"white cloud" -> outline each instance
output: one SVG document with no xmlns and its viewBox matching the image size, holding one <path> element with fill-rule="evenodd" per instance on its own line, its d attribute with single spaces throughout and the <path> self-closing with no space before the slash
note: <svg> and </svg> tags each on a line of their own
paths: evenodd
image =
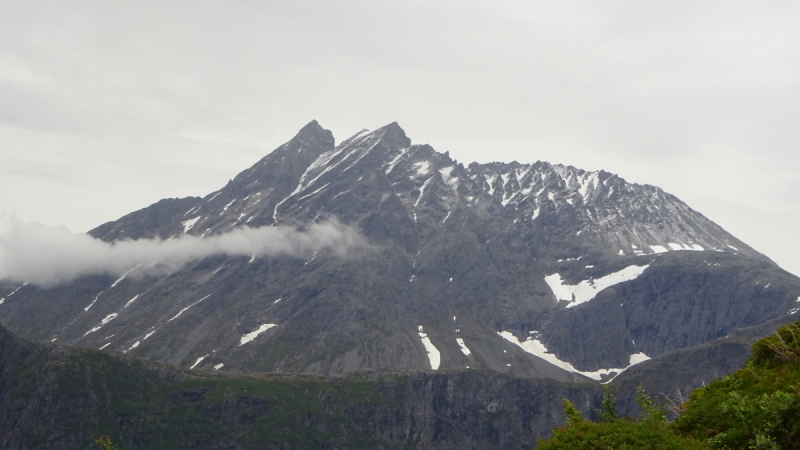
<svg viewBox="0 0 800 450">
<path fill-rule="evenodd" d="M 107 243 L 85 234 L 71 232 L 64 226 L 53 227 L 34 222 L 26 223 L 13 219 L 6 224 L 6 229 L 0 236 L 0 279 L 50 286 L 69 281 L 83 275 L 102 273 L 120 275 L 140 264 L 138 271 L 175 271 L 188 262 L 219 254 L 262 257 L 261 256 L 284 254 L 306 256 L 325 249 L 342 256 L 355 249 L 366 248 L 366 242 L 355 229 L 333 222 L 310 225 L 305 232 L 286 227 L 239 228 L 224 234 L 204 238 L 188 235 L 169 240 L 132 240 Z"/>
</svg>

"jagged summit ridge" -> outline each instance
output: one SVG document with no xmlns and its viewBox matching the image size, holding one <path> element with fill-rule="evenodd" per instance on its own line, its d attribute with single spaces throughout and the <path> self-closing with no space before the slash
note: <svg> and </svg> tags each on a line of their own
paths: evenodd
<svg viewBox="0 0 800 450">
<path fill-rule="evenodd" d="M 509 219 L 524 234 L 546 232 L 598 249 L 622 255 L 643 255 L 675 250 L 708 250 L 745 253 L 757 257 L 761 255 L 673 196 L 656 187 L 629 183 L 615 175 L 601 170 L 590 172 L 573 167 L 539 161 L 531 164 L 493 162 L 485 164 L 471 163 L 467 168 L 427 145 L 413 145 L 401 127 L 395 122 L 373 131 L 363 130 L 335 147 L 332 133 L 312 120 L 292 139 L 237 176 L 228 186 L 195 202 L 183 202 L 185 209 L 164 238 L 186 233 L 202 236 L 226 231 L 238 226 L 259 226 L 324 219 L 333 216 L 346 220 L 353 211 L 337 211 L 336 205 L 345 203 L 367 185 L 381 195 L 368 205 L 375 208 L 388 201 L 401 204 L 407 218 L 419 226 L 433 225 L 442 226 L 456 214 L 474 215 L 479 220 L 493 220 L 499 216 Z M 112 232 L 107 224 L 90 233 L 107 241 L 127 237 L 120 231 Z"/>
</svg>

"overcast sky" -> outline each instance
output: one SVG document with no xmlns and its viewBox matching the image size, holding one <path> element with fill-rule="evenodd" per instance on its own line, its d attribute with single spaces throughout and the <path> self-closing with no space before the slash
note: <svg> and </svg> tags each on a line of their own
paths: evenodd
<svg viewBox="0 0 800 450">
<path fill-rule="evenodd" d="M 85 231 L 163 198 L 207 194 L 293 136 L 305 124 L 315 118 L 340 141 L 359 131 L 398 121 L 414 143 L 428 143 L 461 161 L 546 161 L 617 173 L 628 181 L 662 187 L 794 273 L 800 275 L 800 244 L 797 238 L 800 197 L 800 1 L 563 1 L 381 0 L 137 1 L 133 2 L 0 0 L 0 212 L 23 219 Z"/>
</svg>

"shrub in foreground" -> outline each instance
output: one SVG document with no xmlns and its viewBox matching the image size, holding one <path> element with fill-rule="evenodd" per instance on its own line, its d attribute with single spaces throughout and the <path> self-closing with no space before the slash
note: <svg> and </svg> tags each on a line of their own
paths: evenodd
<svg viewBox="0 0 800 450">
<path fill-rule="evenodd" d="M 604 397 L 601 409 L 597 414 L 601 421 L 596 423 L 583 419 L 582 415 L 569 400 L 564 399 L 565 411 L 567 418 L 566 426 L 554 430 L 553 437 L 548 441 L 540 440 L 536 450 L 604 450 L 608 449 L 645 450 L 707 450 L 709 447 L 692 439 L 675 434 L 667 422 L 664 410 L 654 406 L 649 396 L 640 389 L 637 398 L 642 407 L 643 413 L 639 421 L 629 417 L 618 417 L 616 410 L 616 403 L 613 390 L 608 388 Z"/>
<path fill-rule="evenodd" d="M 672 424 L 667 423 L 663 409 L 654 407 L 649 397 L 639 389 L 639 401 L 642 405 L 643 415 L 639 420 L 617 417 L 612 392 L 608 390 L 598 414 L 602 422 L 594 423 L 584 420 L 580 413 L 569 400 L 564 400 L 567 425 L 555 430 L 549 441 L 540 440 L 537 450 L 572 449 L 578 450 L 633 449 L 659 450 L 663 449 L 778 450 L 800 449 L 800 321 L 783 327 L 772 336 L 760 340 L 753 345 L 753 354 L 744 368 L 693 392 L 686 403 L 678 408 L 684 413 Z"/>
<path fill-rule="evenodd" d="M 681 434 L 707 440 L 714 449 L 750 449 L 783 450 L 800 448 L 800 328 L 799 323 L 784 326 L 772 336 L 759 340 L 753 347 L 753 354 L 744 368 L 693 392 L 690 396 L 683 415 L 674 424 L 675 430 Z"/>
</svg>

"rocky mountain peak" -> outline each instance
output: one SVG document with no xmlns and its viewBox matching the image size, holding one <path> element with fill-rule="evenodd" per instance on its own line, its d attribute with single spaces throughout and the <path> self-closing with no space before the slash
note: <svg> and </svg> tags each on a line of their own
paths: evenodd
<svg viewBox="0 0 800 450">
<path fill-rule="evenodd" d="M 653 186 L 632 184 L 617 176 L 604 171 L 586 171 L 574 167 L 540 161 L 530 164 L 516 162 L 461 165 L 428 145 L 414 145 L 396 121 L 373 131 L 363 130 L 335 146 L 332 133 L 312 120 L 292 139 L 237 176 L 226 186 L 196 203 L 187 201 L 181 204 L 190 205 L 179 218 L 172 210 L 172 226 L 162 225 L 150 234 L 165 238 L 185 233 L 201 235 L 219 233 L 240 226 L 272 225 L 286 221 L 300 223 L 334 217 L 349 223 L 376 213 L 375 207 L 395 204 L 404 218 L 393 217 L 402 222 L 409 219 L 423 233 L 439 229 L 449 220 L 462 215 L 473 215 L 483 221 L 511 220 L 520 233 L 539 235 L 546 229 L 550 239 L 570 240 L 584 247 L 620 255 L 643 255 L 675 250 L 704 250 L 742 252 L 755 257 L 764 257 L 676 198 Z M 102 227 L 104 239 L 125 237 L 119 232 L 111 232 L 107 224 Z"/>
<path fill-rule="evenodd" d="M 300 152 L 322 148 L 330 148 L 334 146 L 335 142 L 333 134 L 330 130 L 324 129 L 316 120 L 312 120 L 299 131 L 295 137 L 290 140 L 288 144 L 294 144 L 287 147 Z"/>
<path fill-rule="evenodd" d="M 405 132 L 396 121 L 391 123 L 375 131 L 382 134 L 382 138 L 388 146 L 394 146 L 404 148 L 411 146 L 411 140 L 407 136 Z"/>
<path fill-rule="evenodd" d="M 116 283 L 98 278 L 79 280 L 65 291 L 24 289 L 0 309 L 0 314 L 28 294 L 34 299 L 73 298 L 53 315 L 40 300 L 37 312 L 13 305 L 13 332 L 40 327 L 24 318 L 30 316 L 48 324 L 37 336 L 85 346 L 103 346 L 190 367 L 213 368 L 220 364 L 232 369 L 342 373 L 360 370 L 403 370 L 485 368 L 526 376 L 544 376 L 565 380 L 598 378 L 673 349 L 715 340 L 734 328 L 769 319 L 796 309 L 795 279 L 778 273 L 777 266 L 680 200 L 656 187 L 631 183 L 613 174 L 540 161 L 462 165 L 429 145 L 414 144 L 396 122 L 372 131 L 364 130 L 336 145 L 331 133 L 312 120 L 296 136 L 235 177 L 229 184 L 203 198 L 168 199 L 92 230 L 91 234 L 107 241 L 148 237 L 212 236 L 243 227 L 301 227 L 334 219 L 358 231 L 370 244 L 372 251 L 346 260 L 331 254 L 253 258 L 220 255 L 193 262 L 179 271 L 153 279 L 130 276 Z M 687 310 L 689 327 L 675 321 L 674 305 Z M 104 335 L 87 332 L 112 314 L 115 320 L 103 325 Z M 123 307 L 135 296 L 136 309 Z"/>
</svg>

